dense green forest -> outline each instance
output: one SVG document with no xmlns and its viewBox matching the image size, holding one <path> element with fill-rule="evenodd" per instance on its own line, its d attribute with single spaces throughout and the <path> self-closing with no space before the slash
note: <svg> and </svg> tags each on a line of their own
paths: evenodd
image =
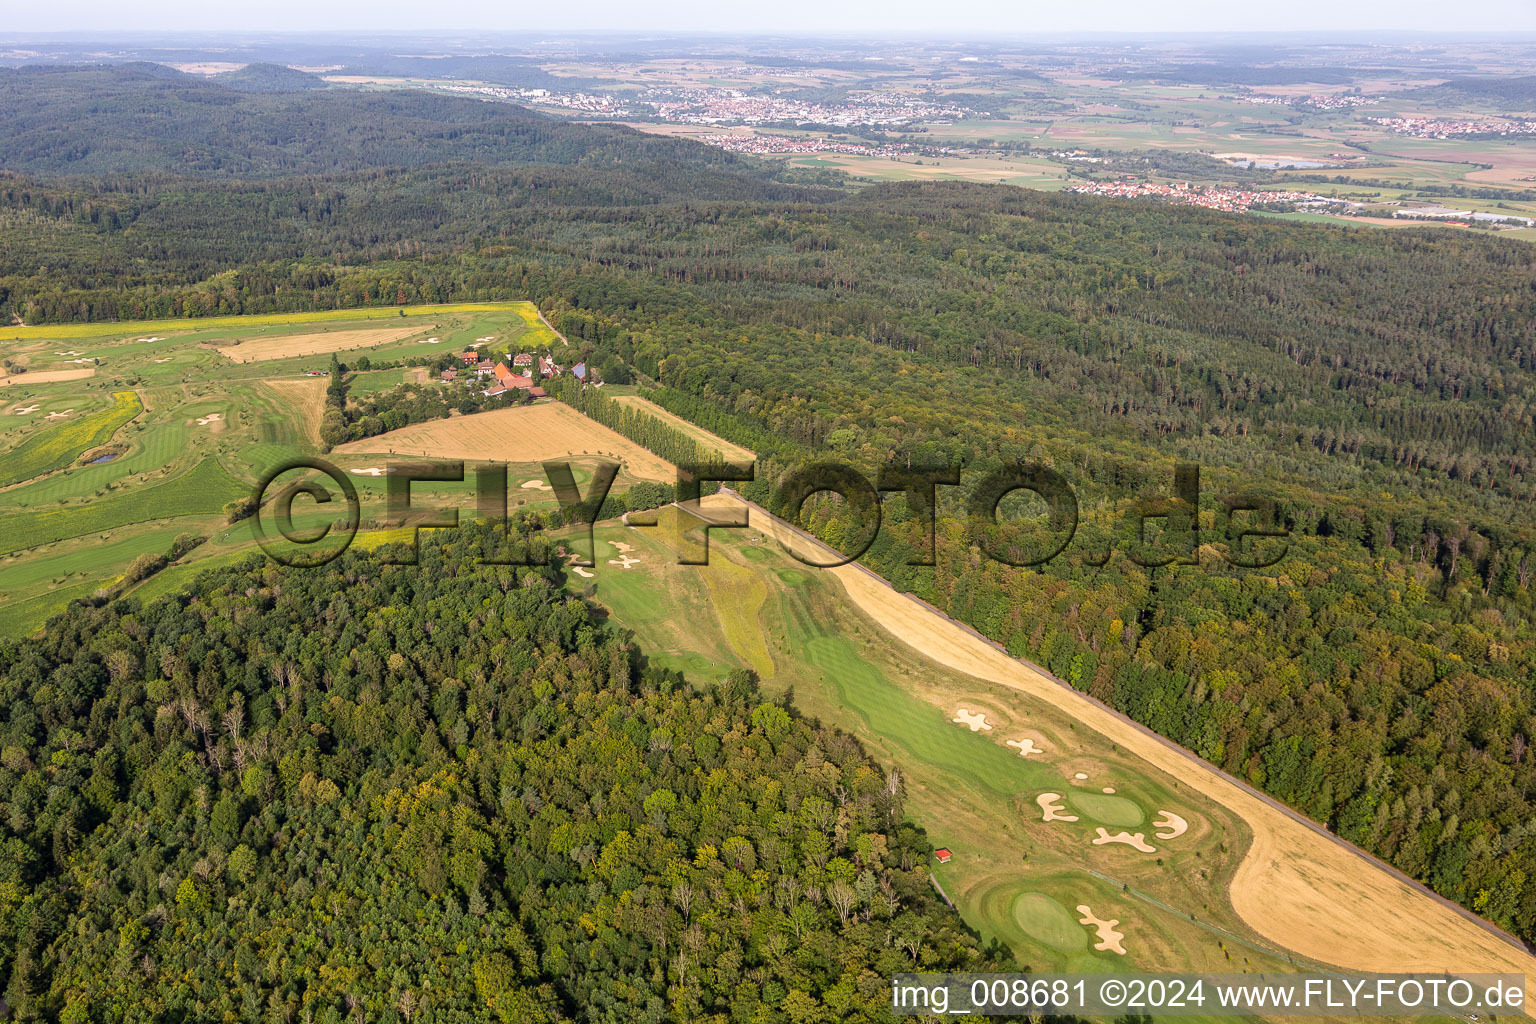
<svg viewBox="0 0 1536 1024">
<path fill-rule="evenodd" d="M 763 461 L 748 494 L 772 504 L 771 480 L 795 459 L 833 454 L 870 470 L 890 462 L 964 467 L 968 478 L 1013 460 L 1044 460 L 1076 486 L 1083 523 L 1068 553 L 1043 568 L 1013 568 L 981 558 L 957 491 L 942 487 L 939 565 L 912 567 L 921 527 L 896 499 L 867 562 L 893 580 L 1527 939 L 1536 938 L 1536 772 L 1527 745 L 1536 728 L 1532 423 L 1536 401 L 1536 250 L 1505 240 L 1443 230 L 1360 231 L 1296 225 L 1206 211 L 958 183 L 893 184 L 862 189 L 781 180 L 771 168 L 717 166 L 696 155 L 646 166 L 490 167 L 469 163 L 243 181 L 110 174 L 95 181 L 9 177 L 0 187 L 0 313 L 41 321 L 532 297 L 594 365 L 623 364 L 668 408 L 758 452 Z M 1147 570 L 1129 560 L 1131 517 L 1141 497 L 1168 494 L 1176 462 L 1198 463 L 1204 497 L 1191 564 Z M 1227 496 L 1248 491 L 1270 498 L 1290 536 L 1284 560 L 1268 570 L 1240 571 L 1229 564 Z M 826 502 L 812 523 L 837 542 L 850 528 Z M 604 148 L 569 125 L 573 150 Z"/>
<path fill-rule="evenodd" d="M 632 643 L 559 588 L 559 569 L 483 566 L 491 531 L 467 527 L 448 542 L 423 545 L 424 572 L 353 555 L 324 573 L 282 573 L 260 562 L 205 575 L 185 597 L 76 606 L 51 623 L 45 639 L 0 644 L 0 978 L 19 1019 L 77 1021 L 339 1021 L 359 1013 L 378 1021 L 888 1020 L 888 975 L 903 970 L 1005 969 L 1007 955 L 983 950 L 928 884 L 926 837 L 903 819 L 901 779 L 884 774 L 855 741 L 761 698 L 747 673 L 702 689 L 648 664 Z"/>
</svg>

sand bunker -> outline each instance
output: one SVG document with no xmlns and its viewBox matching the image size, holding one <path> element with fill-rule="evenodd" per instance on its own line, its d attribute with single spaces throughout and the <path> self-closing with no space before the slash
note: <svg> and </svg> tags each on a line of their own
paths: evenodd
<svg viewBox="0 0 1536 1024">
<path fill-rule="evenodd" d="M 68 357 L 72 357 L 84 355 L 82 352 L 74 350 L 69 350 L 67 351 L 58 351 L 54 354 L 61 356 Z"/>
<path fill-rule="evenodd" d="M 623 542 L 611 541 L 613 547 L 622 554 L 626 554 L 634 550 L 633 546 Z"/>
<path fill-rule="evenodd" d="M 79 358 L 71 360 L 72 363 L 77 364 L 90 364 L 96 361 L 92 358 L 86 357 L 88 358 Z"/>
<path fill-rule="evenodd" d="M 618 566 L 623 569 L 630 569 L 633 565 L 640 564 L 640 560 L 624 554 L 620 559 L 610 559 L 607 564 Z"/>
<path fill-rule="evenodd" d="M 158 364 L 165 363 L 171 361 L 176 357 L 171 356 L 169 357 L 160 358 L 153 361 Z"/>
<path fill-rule="evenodd" d="M 390 468 L 370 467 L 354 469 L 349 471 L 354 475 L 377 477 L 388 474 L 392 471 Z"/>
<path fill-rule="evenodd" d="M 430 344 L 434 345 L 439 343 L 439 339 L 435 337 L 421 340 L 419 340 L 417 344 Z"/>
<path fill-rule="evenodd" d="M 1042 821 L 1047 822 L 1057 821 L 1070 822 L 1075 822 L 1079 820 L 1077 816 L 1063 813 L 1065 809 L 1061 801 L 1063 795 L 1049 792 L 1038 795 L 1036 801 L 1042 811 Z"/>
<path fill-rule="evenodd" d="M 136 343 L 151 343 L 166 340 L 162 337 L 158 336 L 154 336 L 150 337 L 136 339 Z"/>
<path fill-rule="evenodd" d="M 40 408 L 40 405 L 32 405 L 11 410 L 13 415 L 28 415 L 36 411 Z"/>
<path fill-rule="evenodd" d="M 1104 787 L 1102 790 L 1103 793 L 1107 795 L 1113 795 L 1116 791 L 1114 787 Z"/>
<path fill-rule="evenodd" d="M 1073 777 L 1076 780 L 1080 781 L 1084 781 L 1088 779 L 1088 775 L 1084 773 L 1075 773 Z"/>
<path fill-rule="evenodd" d="M 1094 949 L 1101 951 L 1112 951 L 1122 956 L 1126 953 L 1123 944 L 1124 934 L 1117 930 L 1118 919 L 1103 920 L 1096 917 L 1087 905 L 1079 905 L 1076 909 L 1081 916 L 1080 923 L 1093 927 L 1096 931 L 1098 940 Z"/>
<path fill-rule="evenodd" d="M 1188 823 L 1183 817 L 1166 810 L 1159 811 L 1160 817 L 1152 822 L 1153 828 L 1165 830 L 1156 832 L 1156 837 L 1163 840 L 1174 839 L 1186 833 L 1188 829 Z"/>
<path fill-rule="evenodd" d="M 572 552 L 568 552 L 562 544 L 556 548 L 557 555 L 565 559 L 568 567 L 578 575 L 584 578 L 594 578 L 595 574 L 585 567 L 574 564 L 580 561 L 580 556 Z"/>
<path fill-rule="evenodd" d="M 1043 749 L 1036 746 L 1033 740 L 1028 738 L 1005 741 L 1005 745 L 1019 749 L 1020 756 L 1027 757 L 1032 754 L 1043 753 Z"/>
<path fill-rule="evenodd" d="M 216 424 L 221 423 L 224 419 L 223 414 L 217 413 L 211 413 L 209 416 L 197 419 L 197 424 L 201 426 L 207 426 L 211 424 Z"/>
<path fill-rule="evenodd" d="M 521 486 L 522 489 L 544 490 L 553 490 L 548 484 L 541 480 L 534 479 L 524 482 Z"/>
<path fill-rule="evenodd" d="M 1124 831 L 1111 835 L 1102 827 L 1096 827 L 1098 837 L 1092 840 L 1092 845 L 1104 845 L 1114 843 L 1128 845 L 1144 853 L 1150 854 L 1156 852 L 1156 848 L 1149 845 L 1145 842 L 1145 834 L 1140 832 L 1132 834 Z"/>
<path fill-rule="evenodd" d="M 973 713 L 962 707 L 957 710 L 956 718 L 951 719 L 952 722 L 968 726 L 972 732 L 984 731 L 990 731 L 993 727 L 987 723 L 985 713 Z"/>
<path fill-rule="evenodd" d="M 63 411 L 50 412 L 47 417 L 51 421 L 66 418 L 75 411 L 71 408 Z"/>
</svg>

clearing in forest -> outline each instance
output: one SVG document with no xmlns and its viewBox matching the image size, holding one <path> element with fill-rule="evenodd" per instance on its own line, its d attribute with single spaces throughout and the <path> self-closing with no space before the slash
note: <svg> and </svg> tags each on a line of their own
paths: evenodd
<svg viewBox="0 0 1536 1024">
<path fill-rule="evenodd" d="M 1167 774 L 1208 802 L 1233 811 L 1252 832 L 1252 840 L 1226 887 L 1231 906 L 1243 923 L 1268 943 L 1314 961 L 1361 972 L 1440 971 L 1451 963 L 1468 972 L 1524 974 L 1529 994 L 1536 993 L 1536 959 L 1493 928 L 1410 882 L 1351 845 L 1316 828 L 1176 746 L 999 649 L 955 621 L 901 593 L 855 563 L 823 571 L 837 579 L 850 603 L 888 634 L 939 665 L 998 687 L 1026 693 L 1068 714 L 1083 730 L 1092 730 L 1148 767 Z M 796 550 L 825 558 L 825 552 L 778 520 L 752 508 L 752 525 Z M 704 499 L 708 507 L 741 509 L 739 499 L 723 494 Z"/>
</svg>

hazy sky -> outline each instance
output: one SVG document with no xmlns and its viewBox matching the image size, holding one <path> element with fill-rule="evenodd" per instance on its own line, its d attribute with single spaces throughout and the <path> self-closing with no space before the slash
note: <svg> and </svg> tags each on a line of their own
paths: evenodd
<svg viewBox="0 0 1536 1024">
<path fill-rule="evenodd" d="M 578 3 L 530 3 L 525 0 L 258 0 L 254 4 L 199 0 L 0 0 L 0 32 L 95 32 L 115 30 L 356 30 L 362 33 L 384 30 L 623 30 L 776 32 L 798 35 L 917 32 L 1021 36 L 1068 31 L 1117 32 L 1404 30 L 1523 32 L 1536 31 L 1536 0 L 1290 0 L 1261 5 L 1239 0 L 825 0 L 586 0 Z"/>
</svg>

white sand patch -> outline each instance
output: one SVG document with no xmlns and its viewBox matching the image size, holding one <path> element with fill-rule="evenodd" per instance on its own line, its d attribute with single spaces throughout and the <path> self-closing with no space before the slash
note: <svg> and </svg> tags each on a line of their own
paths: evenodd
<svg viewBox="0 0 1536 1024">
<path fill-rule="evenodd" d="M 613 547 L 622 554 L 626 554 L 634 550 L 633 546 L 626 543 L 615 541 L 610 541 Z"/>
<path fill-rule="evenodd" d="M 354 475 L 377 477 L 388 474 L 392 471 L 390 468 L 370 467 L 354 469 L 349 471 Z"/>
<path fill-rule="evenodd" d="M 1124 831 L 1111 835 L 1104 827 L 1096 827 L 1098 837 L 1092 840 L 1092 845 L 1104 845 L 1114 843 L 1128 845 L 1144 853 L 1150 854 L 1156 852 L 1156 848 L 1149 845 L 1145 842 L 1145 834 L 1140 832 L 1134 834 Z"/>
<path fill-rule="evenodd" d="M 166 357 L 153 360 L 155 363 L 159 364 L 171 361 L 174 359 L 174 356 L 170 357 Z"/>
<path fill-rule="evenodd" d="M 17 408 L 12 410 L 12 415 L 28 415 L 40 409 L 40 405 L 34 405 Z"/>
<path fill-rule="evenodd" d="M 197 419 L 197 424 L 201 426 L 205 426 L 223 421 L 224 417 L 222 413 L 211 413 L 209 416 Z"/>
<path fill-rule="evenodd" d="M 1103 787 L 1102 790 L 1103 794 L 1111 795 L 1115 793 L 1116 791 L 1114 787 Z"/>
<path fill-rule="evenodd" d="M 82 352 L 74 350 L 70 350 L 66 351 L 55 351 L 58 356 L 71 357 L 85 355 Z"/>
<path fill-rule="evenodd" d="M 72 363 L 77 364 L 92 364 L 96 361 L 93 358 L 88 357 L 84 358 L 79 358 L 71 360 Z"/>
<path fill-rule="evenodd" d="M 1160 817 L 1152 822 L 1152 828 L 1163 830 L 1155 833 L 1156 837 L 1162 840 L 1174 839 L 1184 834 L 1188 829 L 1188 823 L 1183 817 L 1166 810 L 1159 811 Z"/>
<path fill-rule="evenodd" d="M 1063 813 L 1065 808 L 1061 802 L 1062 794 L 1047 792 L 1037 796 L 1036 801 L 1042 811 L 1042 821 L 1047 822 L 1055 821 L 1074 822 L 1079 820 L 1077 816 Z"/>
<path fill-rule="evenodd" d="M 418 344 L 429 344 L 434 345 L 439 343 L 439 339 L 434 337 L 418 341 Z"/>
<path fill-rule="evenodd" d="M 1103 920 L 1096 917 L 1087 905 L 1079 905 L 1076 909 L 1081 916 L 1080 923 L 1095 928 L 1098 940 L 1095 949 L 1101 951 L 1112 951 L 1122 956 L 1126 953 L 1123 944 L 1124 934 L 1117 930 L 1118 919 Z"/>
<path fill-rule="evenodd" d="M 473 347 L 477 348 L 496 340 L 496 336 L 486 336 L 477 339 Z"/>
<path fill-rule="evenodd" d="M 1083 781 L 1087 780 L 1089 776 L 1084 773 L 1074 773 L 1074 779 L 1079 781 Z"/>
<path fill-rule="evenodd" d="M 1043 753 L 1043 749 L 1036 746 L 1033 740 L 1029 738 L 1005 741 L 1005 745 L 1019 749 L 1020 757 L 1027 757 L 1032 754 Z"/>
<path fill-rule="evenodd" d="M 565 559 L 568 567 L 578 575 L 584 578 L 594 578 L 595 574 L 585 567 L 577 564 L 582 558 L 573 552 L 568 552 L 563 545 L 556 548 L 558 556 Z"/>
<path fill-rule="evenodd" d="M 51 421 L 66 418 L 75 411 L 71 408 L 60 412 L 50 412 L 47 418 Z"/>
<path fill-rule="evenodd" d="M 136 343 L 151 343 L 160 341 L 165 339 L 159 336 L 154 336 L 150 337 L 136 339 Z"/>
<path fill-rule="evenodd" d="M 957 710 L 956 716 L 950 721 L 969 727 L 972 732 L 989 731 L 993 728 L 987 723 L 985 713 L 974 713 L 963 707 Z"/>
<path fill-rule="evenodd" d="M 542 490 L 548 491 L 553 489 L 548 484 L 541 480 L 534 479 L 525 482 L 521 485 L 521 489 Z"/>
<path fill-rule="evenodd" d="M 639 559 L 624 555 L 621 559 L 609 560 L 607 564 L 618 566 L 623 569 L 630 569 L 633 565 L 641 563 Z"/>
</svg>

